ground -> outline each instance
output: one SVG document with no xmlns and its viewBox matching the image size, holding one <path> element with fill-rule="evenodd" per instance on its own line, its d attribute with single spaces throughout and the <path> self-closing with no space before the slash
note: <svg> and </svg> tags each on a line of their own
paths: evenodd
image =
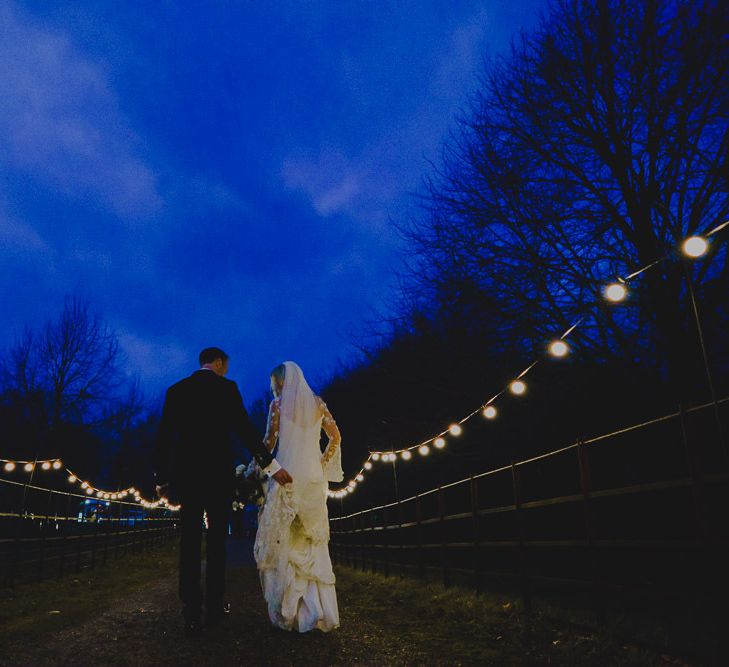
<svg viewBox="0 0 729 667">
<path fill-rule="evenodd" d="M 196 639 L 183 639 L 176 590 L 176 547 L 171 544 L 144 555 L 134 555 L 113 564 L 54 581 L 24 585 L 4 593 L 0 602 L 0 665 L 125 665 L 216 665 L 642 665 L 683 664 L 668 657 L 549 621 L 537 615 L 525 616 L 512 601 L 487 595 L 475 596 L 466 591 L 369 574 L 342 567 L 337 569 L 341 628 L 329 634 L 317 632 L 301 635 L 274 629 L 268 621 L 248 543 L 232 541 L 228 589 L 233 611 L 222 626 Z"/>
</svg>

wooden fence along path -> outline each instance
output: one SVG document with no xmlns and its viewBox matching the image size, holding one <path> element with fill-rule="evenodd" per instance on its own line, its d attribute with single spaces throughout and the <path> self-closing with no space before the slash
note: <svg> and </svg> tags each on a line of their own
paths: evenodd
<svg viewBox="0 0 729 667">
<path fill-rule="evenodd" d="M 130 502 L 106 500 L 0 479 L 0 586 L 7 586 L 55 577 L 86 568 L 150 549 L 177 535 L 177 515 L 163 508 L 147 509 Z"/>
<path fill-rule="evenodd" d="M 331 518 L 331 551 L 336 561 L 367 570 L 441 580 L 446 587 L 453 583 L 494 591 L 519 591 L 525 608 L 529 609 L 535 597 L 569 599 L 592 608 L 601 622 L 611 609 L 620 610 L 642 604 L 695 608 L 724 623 L 727 611 L 725 597 L 729 556 L 729 465 L 721 425 L 729 409 L 729 397 L 719 401 L 683 410 L 603 436 L 575 443 L 552 452 L 460 480 L 393 503 Z"/>
</svg>

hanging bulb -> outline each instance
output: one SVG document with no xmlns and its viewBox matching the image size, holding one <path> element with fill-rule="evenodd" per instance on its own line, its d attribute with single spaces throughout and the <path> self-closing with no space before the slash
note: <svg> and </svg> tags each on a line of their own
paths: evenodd
<svg viewBox="0 0 729 667">
<path fill-rule="evenodd" d="M 510 386 L 510 390 L 513 394 L 518 395 L 523 395 L 526 391 L 526 385 L 522 380 L 517 380 L 512 382 Z"/>
<path fill-rule="evenodd" d="M 361 473 L 357 475 L 355 479 L 356 479 L 357 482 L 362 482 L 364 479 L 364 477 Z"/>
<path fill-rule="evenodd" d="M 453 436 L 457 436 L 461 435 L 463 428 L 459 425 L 461 424 L 454 423 L 449 427 L 449 431 Z"/>
<path fill-rule="evenodd" d="M 51 463 L 48 461 L 46 461 L 42 463 L 42 469 L 45 470 L 50 470 L 51 466 Z"/>
<path fill-rule="evenodd" d="M 429 445 L 422 444 L 418 449 L 419 453 L 423 456 L 427 456 L 429 454 L 430 450 L 428 446 Z"/>
<path fill-rule="evenodd" d="M 364 463 L 364 468 L 367 470 L 371 470 L 373 466 L 373 464 L 369 461 L 368 461 Z"/>
<path fill-rule="evenodd" d="M 568 345 L 562 340 L 556 340 L 550 344 L 548 349 L 550 354 L 555 357 L 560 358 L 566 356 L 570 350 Z"/>
<path fill-rule="evenodd" d="M 616 303 L 623 301 L 627 295 L 627 289 L 622 283 L 611 283 L 604 290 L 604 295 L 607 300 Z"/>
<path fill-rule="evenodd" d="M 380 459 L 380 454 L 376 452 L 374 453 L 373 453 L 371 458 L 372 458 L 373 461 L 379 461 Z"/>
<path fill-rule="evenodd" d="M 409 450 L 405 450 L 401 452 L 401 456 L 403 460 L 409 460 L 412 458 L 412 454 Z"/>
<path fill-rule="evenodd" d="M 708 247 L 708 242 L 702 236 L 692 236 L 684 241 L 682 245 L 682 252 L 688 257 L 696 259 L 706 254 Z"/>
<path fill-rule="evenodd" d="M 497 409 L 493 405 L 489 405 L 484 408 L 483 412 L 483 416 L 487 419 L 494 419 L 497 415 Z"/>
<path fill-rule="evenodd" d="M 75 483 L 77 480 L 76 476 L 72 474 L 70 474 L 68 478 L 68 482 L 71 483 Z"/>
<path fill-rule="evenodd" d="M 7 461 L 4 466 L 4 470 L 7 472 L 12 472 L 15 468 L 16 467 L 14 462 Z"/>
<path fill-rule="evenodd" d="M 445 439 L 443 437 L 439 437 L 434 440 L 434 446 L 439 449 L 443 449 L 445 447 L 446 443 Z"/>
<path fill-rule="evenodd" d="M 34 467 L 33 463 L 26 463 L 24 466 L 24 470 L 27 472 L 32 472 L 34 468 Z"/>
<path fill-rule="evenodd" d="M 59 458 L 58 460 L 54 461 L 52 465 L 53 468 L 56 469 L 60 469 L 62 466 L 62 462 Z"/>
</svg>

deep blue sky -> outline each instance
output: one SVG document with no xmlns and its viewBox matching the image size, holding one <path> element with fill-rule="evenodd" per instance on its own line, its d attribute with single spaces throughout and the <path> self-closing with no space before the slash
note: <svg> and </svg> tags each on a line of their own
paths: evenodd
<svg viewBox="0 0 729 667">
<path fill-rule="evenodd" d="M 61 309 L 65 294 L 82 294 L 118 332 L 132 372 L 139 372 L 146 390 L 153 394 L 195 368 L 198 349 L 209 344 L 221 345 L 232 354 L 231 374 L 250 400 L 266 389 L 268 369 L 285 359 L 296 359 L 317 383 L 352 354 L 351 339 L 374 312 L 385 308 L 393 289 L 400 242 L 388 223 L 414 210 L 413 196 L 474 86 L 483 55 L 503 51 L 519 28 L 532 26 L 545 0 L 306 2 L 20 2 L 0 0 L 0 255 L 2 320 L 0 346 L 5 347 L 25 323 L 41 322 Z"/>
</svg>

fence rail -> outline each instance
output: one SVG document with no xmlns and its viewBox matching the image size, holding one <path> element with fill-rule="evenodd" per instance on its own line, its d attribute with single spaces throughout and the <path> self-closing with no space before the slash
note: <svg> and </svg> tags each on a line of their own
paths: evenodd
<svg viewBox="0 0 729 667">
<path fill-rule="evenodd" d="M 611 608 L 624 608 L 626 597 L 652 604 L 674 601 L 688 609 L 699 608 L 725 622 L 727 605 L 720 591 L 726 586 L 729 549 L 729 471 L 721 427 L 729 407 L 729 397 L 713 403 L 693 407 L 518 462 L 443 485 L 404 499 L 331 519 L 331 551 L 335 561 L 366 570 L 440 580 L 446 586 L 457 583 L 483 589 L 510 591 L 517 587 L 526 610 L 536 597 L 569 595 L 582 605 L 591 607 L 601 622 Z"/>
<path fill-rule="evenodd" d="M 133 554 L 143 552 L 161 544 L 177 534 L 177 515 L 163 508 L 144 508 L 138 504 L 119 500 L 106 500 L 37 486 L 12 480 L 0 479 L 0 586 L 8 586 L 55 577 L 59 577 Z"/>
</svg>

